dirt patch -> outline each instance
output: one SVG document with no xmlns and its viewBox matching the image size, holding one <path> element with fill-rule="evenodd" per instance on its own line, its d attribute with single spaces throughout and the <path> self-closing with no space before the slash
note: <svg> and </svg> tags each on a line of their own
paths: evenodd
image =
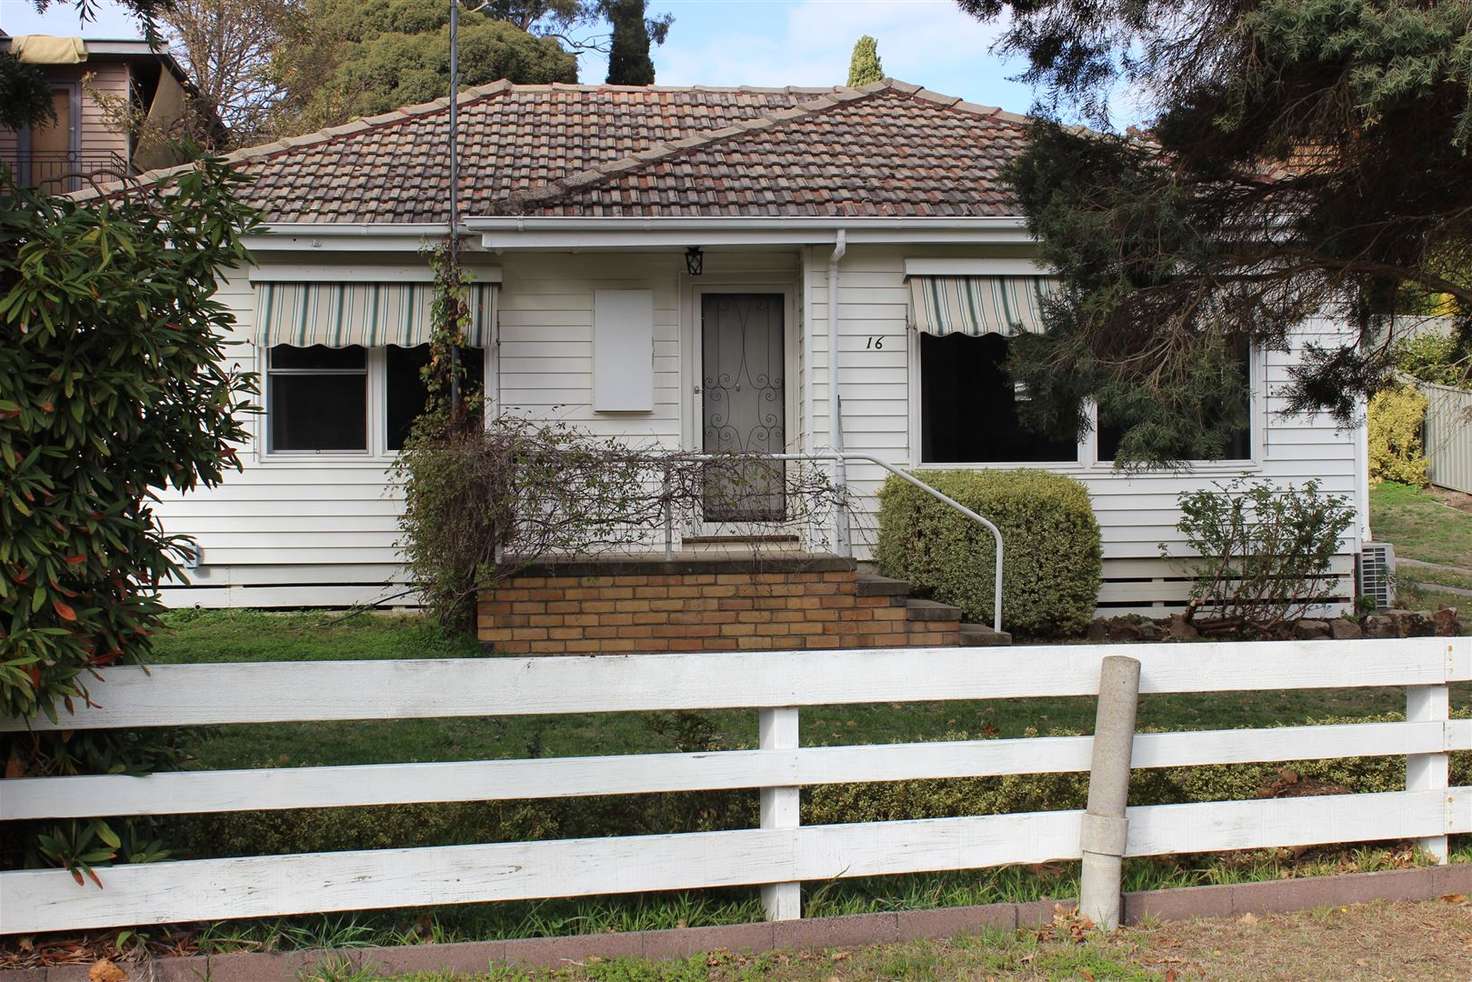
<svg viewBox="0 0 1472 982">
<path fill-rule="evenodd" d="M 1083 930 L 1063 915 L 1045 929 L 986 934 L 943 941 L 798 952 L 786 951 L 750 956 L 719 952 L 673 963 L 591 961 L 551 972 L 495 975 L 495 979 L 619 980 L 626 982 L 777 980 L 781 982 L 854 982 L 885 979 L 926 980 L 1158 979 L 1269 980 L 1334 979 L 1375 980 L 1466 980 L 1472 977 L 1472 902 L 1462 895 L 1416 903 L 1381 902 L 1276 915 L 1247 915 L 1233 919 L 1204 919 L 1127 928 L 1107 937 Z"/>
<path fill-rule="evenodd" d="M 1472 515 L 1472 495 L 1431 486 L 1427 490 L 1433 496 L 1445 504 Z"/>
</svg>

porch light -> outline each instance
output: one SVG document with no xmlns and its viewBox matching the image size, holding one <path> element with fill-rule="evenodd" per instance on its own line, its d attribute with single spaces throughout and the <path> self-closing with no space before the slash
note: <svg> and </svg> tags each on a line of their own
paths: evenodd
<svg viewBox="0 0 1472 982">
<path fill-rule="evenodd" d="M 688 247 L 685 253 L 687 272 L 692 276 L 700 276 L 703 271 L 703 253 L 700 247 Z"/>
</svg>

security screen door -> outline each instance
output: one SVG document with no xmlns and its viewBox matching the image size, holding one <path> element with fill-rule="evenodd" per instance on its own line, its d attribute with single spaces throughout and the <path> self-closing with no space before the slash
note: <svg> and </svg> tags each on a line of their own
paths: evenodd
<svg viewBox="0 0 1472 982">
<path fill-rule="evenodd" d="M 701 330 L 703 451 L 710 453 L 781 453 L 785 450 L 784 295 L 779 293 L 703 293 L 701 300 Z M 776 522 L 785 519 L 784 468 L 782 462 L 756 462 L 708 466 L 704 482 L 703 515 L 706 522 Z"/>
</svg>

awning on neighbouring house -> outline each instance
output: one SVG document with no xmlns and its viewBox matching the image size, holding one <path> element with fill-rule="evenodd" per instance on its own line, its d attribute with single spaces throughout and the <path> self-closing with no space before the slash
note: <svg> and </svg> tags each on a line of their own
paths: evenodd
<svg viewBox="0 0 1472 982">
<path fill-rule="evenodd" d="M 263 346 L 276 345 L 346 347 L 358 345 L 369 347 L 389 345 L 411 347 L 429 343 L 432 330 L 431 309 L 436 285 L 429 282 L 258 282 L 255 342 Z M 466 344 L 471 347 L 485 347 L 491 338 L 496 296 L 496 284 L 473 284 L 469 290 L 470 316 Z"/>
<path fill-rule="evenodd" d="M 982 276 L 945 276 L 913 275 L 909 277 L 911 323 L 917 331 L 934 335 L 958 333 L 976 336 L 993 333 L 1008 337 L 1024 333 L 1041 333 L 1044 329 L 1042 318 L 1043 300 L 1057 289 L 1057 281 L 1051 277 L 1014 275 Z"/>
</svg>

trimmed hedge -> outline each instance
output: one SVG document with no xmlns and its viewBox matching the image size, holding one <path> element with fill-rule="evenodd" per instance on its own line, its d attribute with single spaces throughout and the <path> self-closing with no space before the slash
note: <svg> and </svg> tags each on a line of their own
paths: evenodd
<svg viewBox="0 0 1472 982">
<path fill-rule="evenodd" d="M 1039 470 L 921 471 L 915 476 L 996 523 L 1004 539 L 1003 628 L 1031 637 L 1059 637 L 1083 633 L 1092 617 L 1101 581 L 1101 536 L 1085 487 L 1078 481 Z M 994 544 L 989 532 L 909 483 L 891 476 L 880 491 L 879 530 L 877 560 L 883 574 L 904 580 L 935 599 L 963 608 L 965 620 L 991 624 L 994 588 Z"/>
</svg>

